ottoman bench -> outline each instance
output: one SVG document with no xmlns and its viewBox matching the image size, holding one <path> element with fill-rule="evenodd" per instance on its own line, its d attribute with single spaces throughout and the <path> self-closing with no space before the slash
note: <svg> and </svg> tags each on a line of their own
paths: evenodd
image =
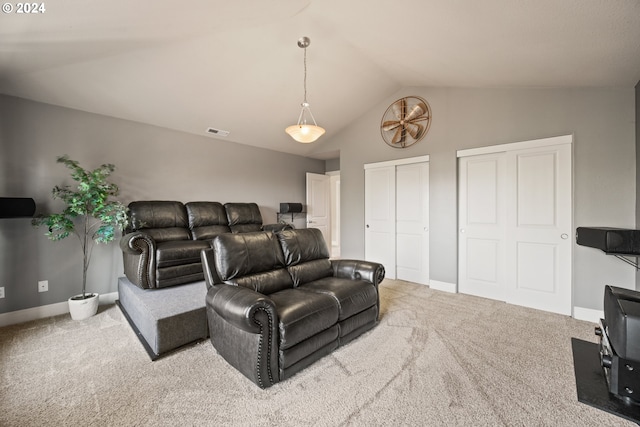
<svg viewBox="0 0 640 427">
<path fill-rule="evenodd" d="M 125 317 L 137 335 L 152 360 L 183 346 L 209 337 L 205 304 L 207 289 L 204 281 L 152 290 L 144 290 L 135 285 L 125 277 L 120 277 L 118 281 L 119 298 L 117 302 Z"/>
</svg>

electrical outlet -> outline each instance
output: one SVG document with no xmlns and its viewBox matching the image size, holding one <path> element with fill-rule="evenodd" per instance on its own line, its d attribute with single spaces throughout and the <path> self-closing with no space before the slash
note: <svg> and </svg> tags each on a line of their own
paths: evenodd
<svg viewBox="0 0 640 427">
<path fill-rule="evenodd" d="M 0 298 L 5 298 L 5 289 L 4 287 L 0 287 Z"/>
<path fill-rule="evenodd" d="M 48 281 L 46 280 L 42 281 L 39 281 L 38 284 L 38 292 L 47 292 L 48 290 Z"/>
</svg>

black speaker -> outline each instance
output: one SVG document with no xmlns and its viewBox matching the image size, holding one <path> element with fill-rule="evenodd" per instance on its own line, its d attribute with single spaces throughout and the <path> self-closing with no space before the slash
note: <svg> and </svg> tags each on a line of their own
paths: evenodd
<svg viewBox="0 0 640 427">
<path fill-rule="evenodd" d="M 304 206 L 300 203 L 280 203 L 280 213 L 298 213 L 302 212 Z"/>
<path fill-rule="evenodd" d="M 576 231 L 576 244 L 599 249 L 609 254 L 627 255 L 636 256 L 640 254 L 640 230 L 615 228 L 611 227 L 578 227 Z"/>
<path fill-rule="evenodd" d="M 0 218 L 7 218 L 30 217 L 34 215 L 36 207 L 35 202 L 32 198 L 18 198 L 0 197 Z"/>
</svg>

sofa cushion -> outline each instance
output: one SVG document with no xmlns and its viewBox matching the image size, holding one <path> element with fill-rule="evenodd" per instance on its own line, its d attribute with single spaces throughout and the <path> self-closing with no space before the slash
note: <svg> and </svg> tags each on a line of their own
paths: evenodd
<svg viewBox="0 0 640 427">
<path fill-rule="evenodd" d="M 377 290 L 373 284 L 360 280 L 354 280 L 332 277 L 328 277 L 302 285 L 297 289 L 303 289 L 321 293 L 331 296 L 336 300 L 339 308 L 339 322 L 377 304 L 378 298 Z"/>
<path fill-rule="evenodd" d="M 279 231 L 277 234 L 284 256 L 285 264 L 288 266 L 296 265 L 305 262 L 320 259 L 328 259 L 330 255 L 326 244 L 320 230 L 315 228 L 308 228 L 306 229 L 292 229 Z"/>
<path fill-rule="evenodd" d="M 178 265 L 182 265 L 201 262 L 200 253 L 202 249 L 209 248 L 209 243 L 204 241 L 182 240 L 178 240 L 176 241 L 165 241 L 157 244 L 156 255 L 157 264 L 158 268 Z"/>
<path fill-rule="evenodd" d="M 189 239 L 188 221 L 185 205 L 178 201 L 135 201 L 128 204 L 130 223 L 127 232 L 140 230 L 144 230 L 150 234 L 157 242 L 166 240 Z M 151 229 L 171 229 L 173 230 L 155 231 L 151 232 Z"/>
<path fill-rule="evenodd" d="M 285 268 L 280 268 L 275 270 L 239 277 L 225 281 L 225 283 L 248 288 L 262 294 L 269 295 L 275 292 L 293 287 L 291 277 Z"/>
<path fill-rule="evenodd" d="M 144 229 L 143 232 L 153 238 L 156 243 L 160 243 L 170 241 L 177 241 L 179 240 L 186 241 L 190 240 L 189 230 L 187 228 L 173 227 L 168 228 L 164 228 Z"/>
<path fill-rule="evenodd" d="M 329 258 L 329 252 L 323 237 L 319 229 L 311 228 L 305 229 L 295 229 L 278 231 L 277 235 L 283 252 L 285 263 L 292 278 L 295 286 L 310 282 L 327 277 L 332 276 L 333 272 Z"/>
<path fill-rule="evenodd" d="M 294 288 L 296 289 L 286 289 L 272 294 L 268 297 L 274 302 L 279 321 L 279 347 L 281 351 L 291 347 L 329 328 L 337 323 L 339 315 L 338 305 L 333 297 L 325 294 Z"/>
<path fill-rule="evenodd" d="M 187 211 L 189 227 L 191 231 L 192 238 L 199 240 L 213 239 L 219 234 L 232 232 L 228 225 L 227 215 L 224 206 L 218 202 L 189 202 L 184 205 Z"/>
<path fill-rule="evenodd" d="M 215 268 L 222 282 L 239 286 L 244 286 L 264 294 L 269 294 L 284 289 L 294 287 L 291 277 L 285 269 L 283 257 L 277 240 L 274 234 L 270 232 L 255 232 L 240 234 L 224 234 L 216 237 L 213 242 Z"/>
<path fill-rule="evenodd" d="M 233 233 L 243 233 L 259 231 L 262 229 L 262 217 L 258 205 L 255 203 L 226 203 L 224 206 L 227 215 L 228 225 Z"/>
<path fill-rule="evenodd" d="M 288 271 L 293 281 L 294 287 L 297 287 L 303 284 L 332 276 L 332 269 L 330 261 L 327 259 L 320 259 L 306 262 L 288 267 Z"/>
</svg>

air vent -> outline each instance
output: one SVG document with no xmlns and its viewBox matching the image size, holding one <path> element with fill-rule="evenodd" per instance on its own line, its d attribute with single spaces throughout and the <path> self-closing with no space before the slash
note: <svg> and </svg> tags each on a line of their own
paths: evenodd
<svg viewBox="0 0 640 427">
<path fill-rule="evenodd" d="M 218 136 L 225 137 L 229 135 L 229 131 L 219 129 L 211 128 L 211 127 L 207 129 L 207 133 Z"/>
</svg>

